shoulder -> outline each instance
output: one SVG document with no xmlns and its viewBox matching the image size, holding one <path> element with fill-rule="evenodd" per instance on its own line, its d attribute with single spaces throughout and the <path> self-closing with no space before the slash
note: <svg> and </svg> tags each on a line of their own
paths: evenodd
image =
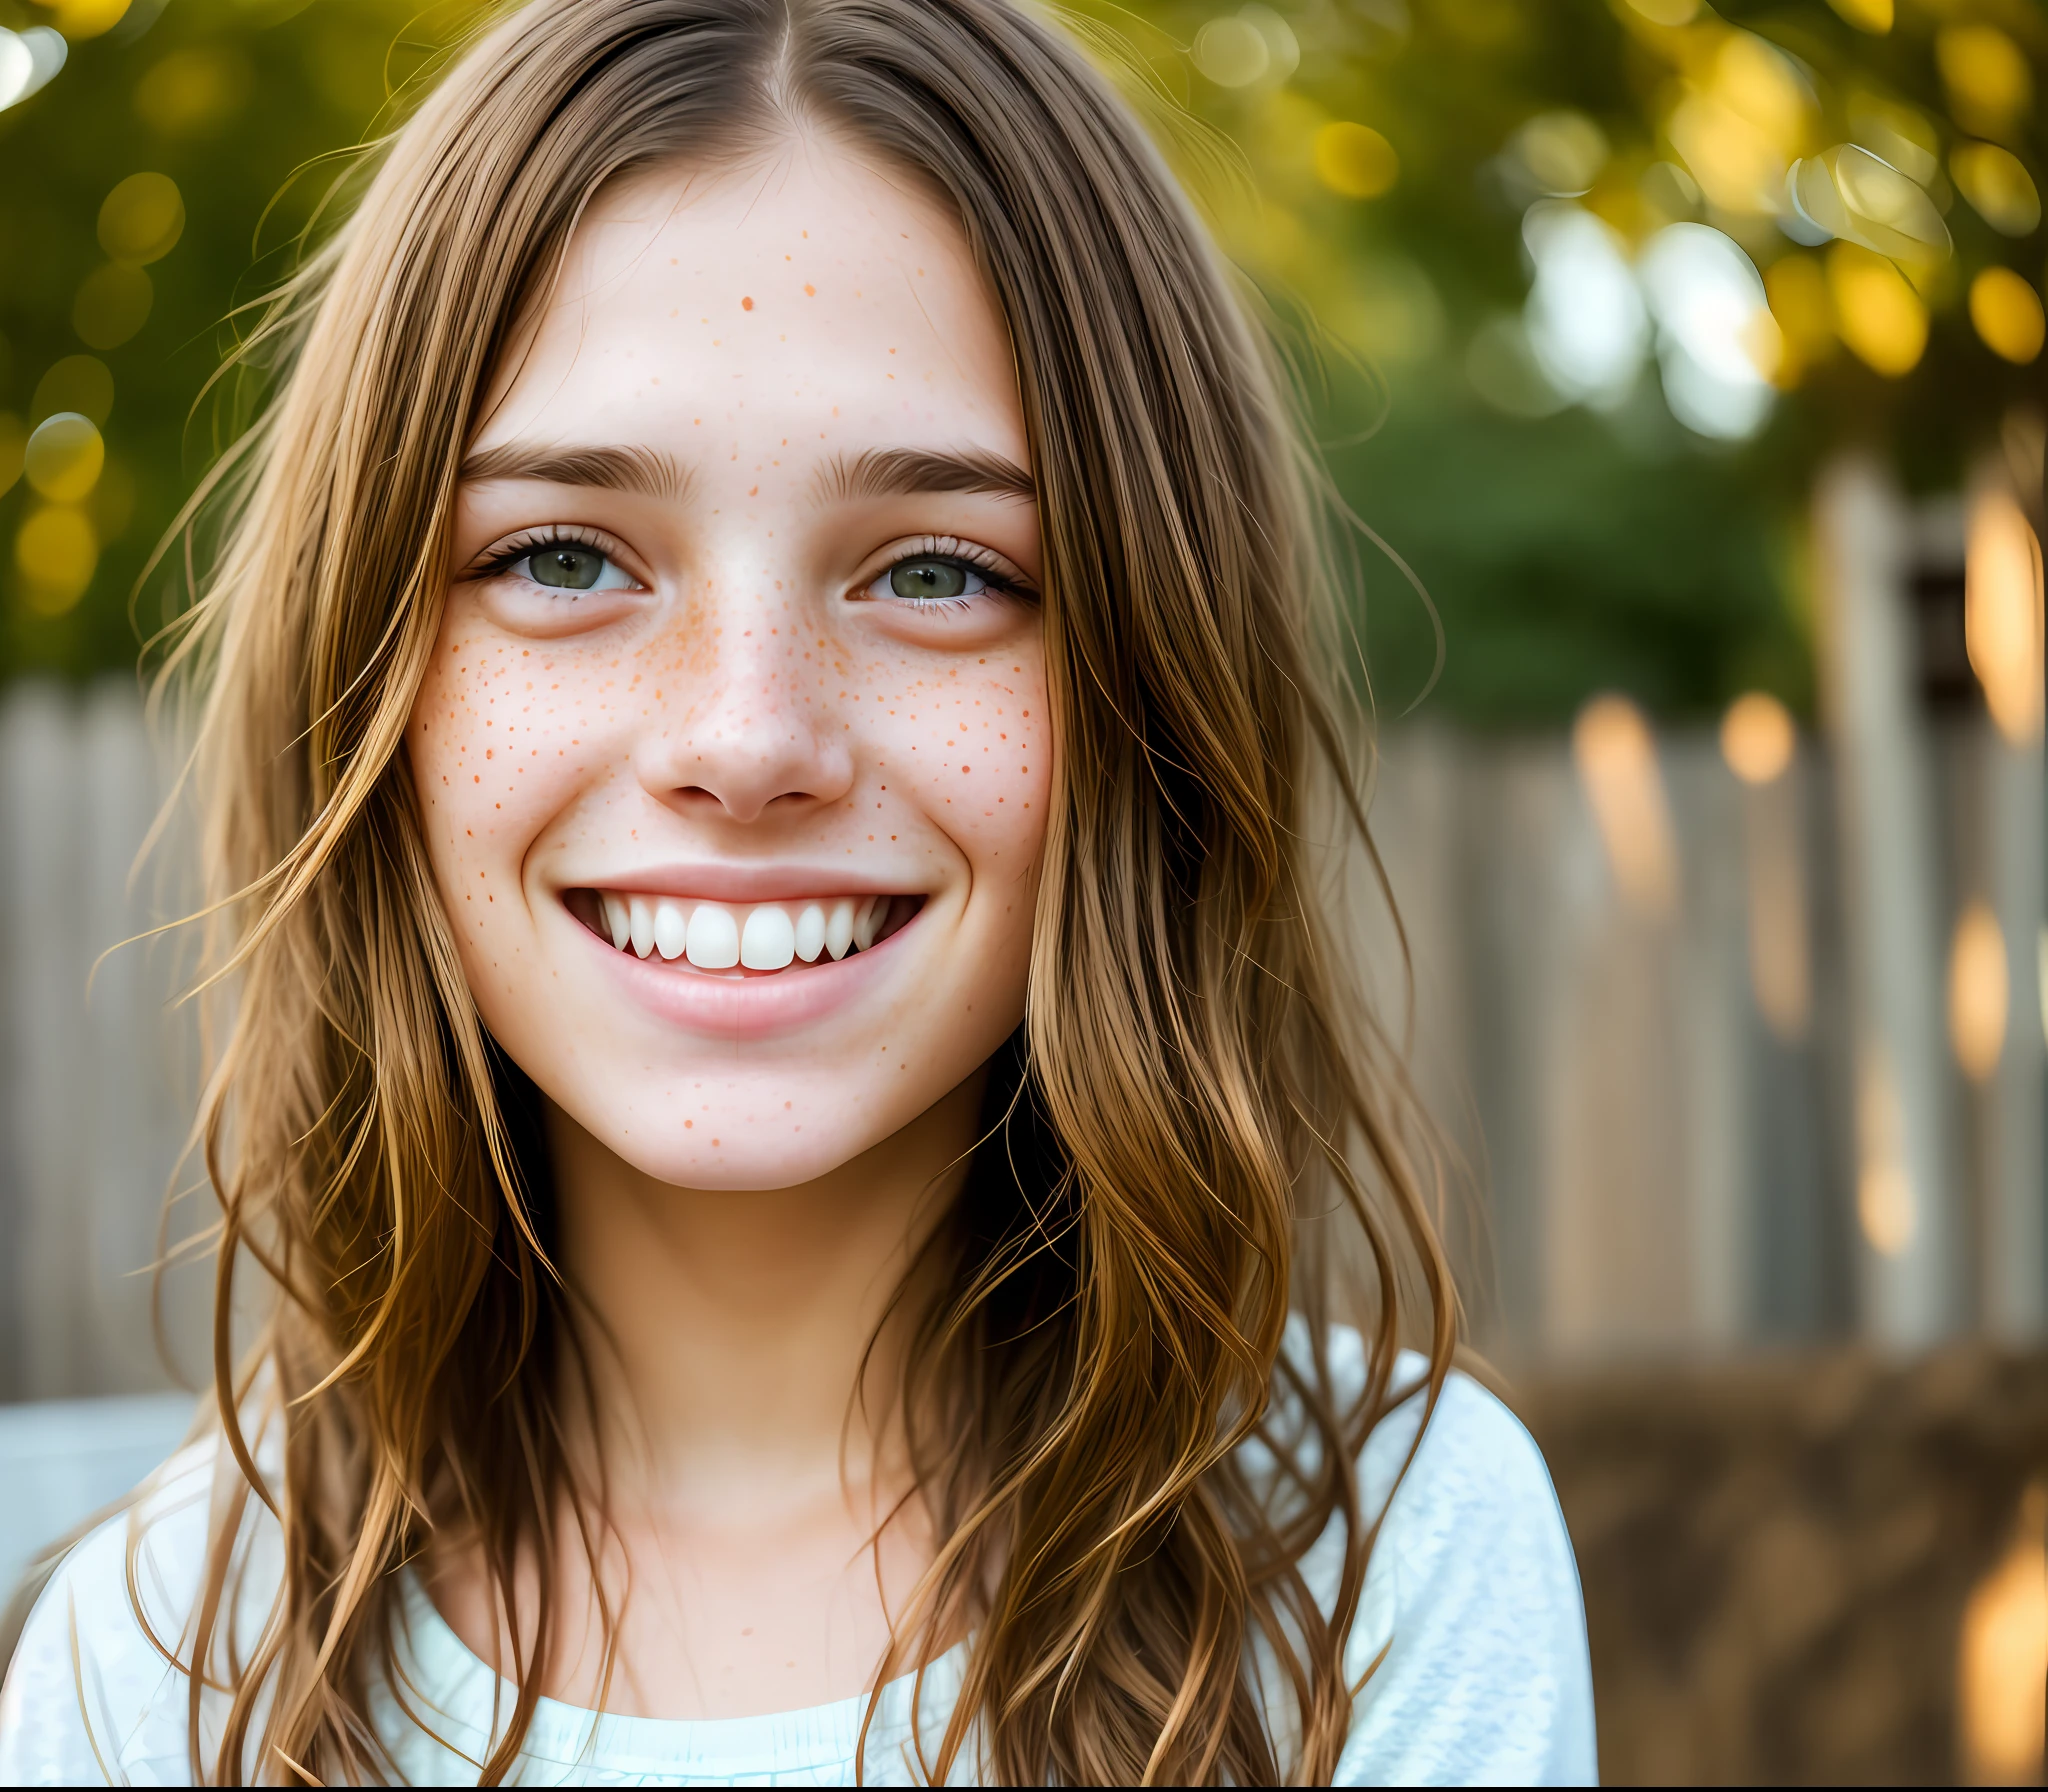
<svg viewBox="0 0 2048 1792">
<path fill-rule="evenodd" d="M 1583 1784 L 1596 1778 L 1590 1667 L 1576 1561 L 1544 1460 L 1529 1433 L 1501 1401 L 1468 1375 L 1453 1371 L 1427 1413 L 1427 1362 L 1406 1351 L 1395 1365 L 1394 1388 L 1415 1388 L 1371 1433 L 1359 1462 L 1359 1486 L 1366 1518 L 1385 1513 L 1346 1650 L 1347 1677 L 1357 1687 L 1352 1724 L 1336 1783 Z M 1338 1327 L 1331 1334 L 1328 1359 L 1335 1393 L 1355 1398 L 1365 1379 L 1365 1347 L 1356 1333 Z M 1318 1598 L 1333 1600 L 1345 1542 L 1336 1523 L 1301 1566 Z"/>
<path fill-rule="evenodd" d="M 212 1506 L 221 1462 L 236 1473 L 217 1437 L 202 1440 L 177 1453 L 143 1484 L 128 1506 L 85 1535 L 61 1558 L 27 1618 L 0 1694 L 0 1784 L 189 1783 L 188 1633 L 204 1576 Z M 261 1526 L 245 1526 L 243 1591 L 264 1576 Z M 269 1601 L 258 1597 L 257 1624 Z"/>
</svg>

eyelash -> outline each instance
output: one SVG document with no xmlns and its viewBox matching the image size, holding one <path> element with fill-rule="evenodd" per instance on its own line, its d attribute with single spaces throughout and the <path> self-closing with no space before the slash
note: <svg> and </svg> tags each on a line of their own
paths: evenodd
<svg viewBox="0 0 2048 1792">
<path fill-rule="evenodd" d="M 523 531 L 473 564 L 465 578 L 478 581 L 500 576 L 520 561 L 546 547 L 557 546 L 577 548 L 601 555 L 618 565 L 616 546 L 597 532 L 572 528 L 544 528 Z"/>
<path fill-rule="evenodd" d="M 902 564 L 919 559 L 949 560 L 971 568 L 983 577 L 985 590 L 1025 602 L 1037 602 L 1038 592 L 1009 566 L 1008 562 L 988 549 L 955 537 L 925 536 L 898 552 L 862 587 L 872 585 Z M 956 611 L 972 608 L 972 598 L 914 599 L 897 598 L 889 600 L 924 613 L 941 610 Z"/>
</svg>

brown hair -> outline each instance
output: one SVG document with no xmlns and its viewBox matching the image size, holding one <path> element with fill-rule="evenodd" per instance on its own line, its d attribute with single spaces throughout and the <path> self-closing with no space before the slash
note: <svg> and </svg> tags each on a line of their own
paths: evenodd
<svg viewBox="0 0 2048 1792">
<path fill-rule="evenodd" d="M 1458 1325 L 1399 1062 L 1367 1019 L 1322 912 L 1303 828 L 1332 811 L 1366 840 L 1345 735 L 1320 683 L 1339 657 L 1314 480 L 1265 347 L 1183 196 L 1126 108 L 1066 40 L 1006 0 L 534 0 L 483 34 L 382 146 L 354 210 L 262 315 L 243 357 L 277 376 L 275 398 L 196 501 L 225 531 L 171 668 L 201 694 L 196 776 L 207 825 L 213 988 L 226 1006 L 200 1130 L 223 1215 L 215 1368 L 231 1458 L 191 1655 L 194 1773 L 360 1779 L 387 1769 L 369 1720 L 371 1681 L 387 1669 L 394 1580 L 437 1516 L 475 1529 L 514 1644 L 518 1701 L 483 1777 L 509 1772 L 549 1667 L 549 1585 L 516 1610 L 515 1563 L 555 1558 L 565 1508 L 590 1549 L 603 1502 L 573 1477 L 563 1390 L 581 1386 L 571 1306 L 546 1258 L 545 1166 L 520 1078 L 487 1037 L 464 982 L 421 840 L 401 738 L 438 626 L 456 471 L 488 383 L 596 189 L 649 164 L 742 158 L 797 128 L 916 173 L 949 202 L 1008 322 L 1042 501 L 1046 651 L 1064 779 L 1049 826 L 1025 1027 L 1006 1059 L 968 1188 L 929 1246 L 945 1295 L 924 1314 L 901 1407 L 942 1544 L 884 1673 L 921 1663 L 940 1632 L 975 1631 L 959 1704 L 927 1771 L 942 1778 L 972 1737 L 982 1775 L 1009 1783 L 1329 1779 L 1350 1721 L 1342 1652 L 1376 1525 L 1360 1508 L 1354 1465 L 1404 1337 L 1429 1347 L 1435 1397 Z M 284 1583 L 259 1639 L 233 1639 L 234 1537 L 253 1489 L 282 1523 Z M 1361 1399 L 1339 1397 L 1323 1343 L 1345 1263 L 1356 1268 L 1371 1370 Z M 279 1290 L 258 1351 L 237 1368 L 228 1337 L 236 1263 L 246 1252 Z M 1297 1563 L 1335 1515 L 1349 1538 L 1335 1609 L 1319 1610 Z M 1271 1644 L 1298 1721 L 1274 1728 L 1246 1668 L 1252 1639 Z M 259 1475 L 243 1428 L 255 1386 L 285 1438 L 278 1485 Z M 218 1760 L 199 1760 L 200 1685 L 210 1675 L 233 1691 Z M 1237 1446 L 1263 1431 L 1283 1469 L 1258 1481 Z"/>
</svg>

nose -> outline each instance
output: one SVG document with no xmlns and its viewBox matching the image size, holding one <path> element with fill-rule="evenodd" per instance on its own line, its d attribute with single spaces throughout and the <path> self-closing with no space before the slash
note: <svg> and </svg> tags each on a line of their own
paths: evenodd
<svg viewBox="0 0 2048 1792">
<path fill-rule="evenodd" d="M 635 754 L 635 772 L 648 793 L 677 813 L 751 823 L 771 813 L 792 813 L 838 802 L 853 788 L 854 770 L 847 729 L 819 713 L 816 696 L 805 690 L 803 640 L 788 611 L 755 599 L 743 603 L 695 605 L 678 675 L 653 681 L 668 695 L 653 711 Z"/>
</svg>

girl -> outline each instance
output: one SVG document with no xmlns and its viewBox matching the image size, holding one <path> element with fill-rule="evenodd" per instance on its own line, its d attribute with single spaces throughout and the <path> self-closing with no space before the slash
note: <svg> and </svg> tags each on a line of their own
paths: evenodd
<svg viewBox="0 0 2048 1792">
<path fill-rule="evenodd" d="M 1343 977 L 1303 830 L 1354 787 L 1318 676 L 1335 649 L 1307 477 L 1264 353 L 1213 250 L 1133 120 L 1069 44 L 1007 0 L 534 0 L 481 37 L 390 141 L 358 207 L 253 337 L 277 398 L 207 492 L 227 531 L 176 667 L 195 680 L 222 1035 L 200 1133 L 224 1214 L 212 1426 L 56 1569 L 23 1634 L 0 1711 L 0 1776 L 16 1780 L 1236 1782 L 1591 1778 L 1588 1669 L 1573 1561 L 1538 1453 L 1501 1406 L 1450 1367 L 1458 1321 L 1399 1073 Z M 260 1342 L 236 1363 L 233 1269 L 246 1259 L 276 1293 Z"/>
</svg>

